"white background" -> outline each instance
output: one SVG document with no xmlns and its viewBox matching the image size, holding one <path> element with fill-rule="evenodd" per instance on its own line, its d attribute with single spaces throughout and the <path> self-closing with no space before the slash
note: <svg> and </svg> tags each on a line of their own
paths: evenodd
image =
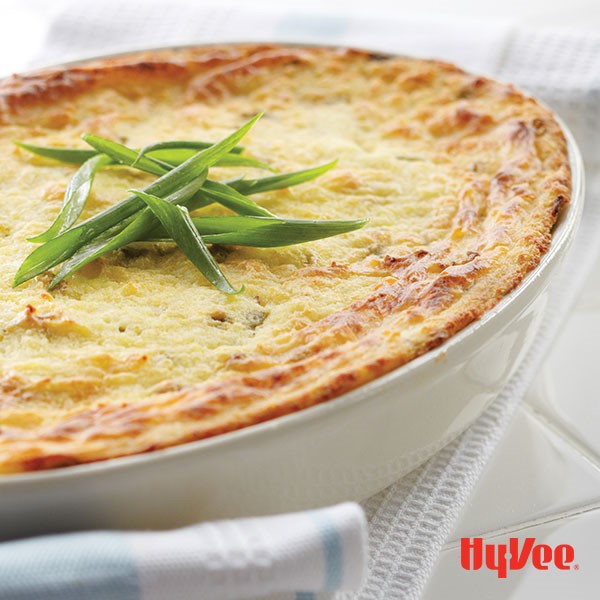
<svg viewBox="0 0 600 600">
<path fill-rule="evenodd" d="M 276 6 L 284 6 L 299 10 L 339 14 L 344 13 L 371 15 L 376 14 L 415 15 L 432 14 L 457 16 L 486 17 L 511 20 L 529 27 L 566 27 L 589 31 L 600 31 L 600 2 L 596 0 L 503 0 L 499 1 L 471 0 L 396 0 L 308 0 L 296 1 L 250 0 L 215 0 L 207 2 L 200 0 L 197 5 L 237 6 L 246 8 L 267 9 Z M 0 76 L 28 68 L 31 59 L 37 56 L 43 41 L 48 22 L 65 4 L 64 0 L 45 1 L 41 0 L 0 0 Z M 172 10 L 177 10 L 177 4 L 186 0 L 172 0 Z M 102 5 L 101 0 L 95 0 L 95 6 Z"/>
</svg>

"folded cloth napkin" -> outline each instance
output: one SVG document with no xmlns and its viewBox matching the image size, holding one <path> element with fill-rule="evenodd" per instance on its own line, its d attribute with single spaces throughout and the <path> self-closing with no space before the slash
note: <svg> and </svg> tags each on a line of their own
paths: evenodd
<svg viewBox="0 0 600 600">
<path fill-rule="evenodd" d="M 248 598 L 263 594 L 298 589 L 300 597 L 311 597 L 314 590 L 357 589 L 365 575 L 367 536 L 363 510 L 355 503 L 345 503 L 330 508 L 276 516 L 211 522 L 166 532 L 125 532 L 105 531 L 48 536 L 0 544 L 0 599 L 5 600 L 165 600 L 219 599 Z"/>
<path fill-rule="evenodd" d="M 400 482 L 363 503 L 369 522 L 369 574 L 358 592 L 337 592 L 336 598 L 384 599 L 419 598 L 441 548 L 484 467 L 545 355 L 594 261 L 600 240 L 600 144 L 600 36 L 560 32 L 531 32 L 514 27 L 509 23 L 461 19 L 363 17 L 350 14 L 318 16 L 275 8 L 267 13 L 238 9 L 200 7 L 191 2 L 176 0 L 177 10 L 165 1 L 123 2 L 108 0 L 98 3 L 67 3 L 67 9 L 57 11 L 39 56 L 32 66 L 138 48 L 229 40 L 263 40 L 315 42 L 352 45 L 454 61 L 471 70 L 512 81 L 536 94 L 557 110 L 572 129 L 584 153 L 588 175 L 588 197 L 580 234 L 555 281 L 540 332 L 517 373 L 497 400 L 466 433 Z M 338 543 L 321 533 L 303 548 L 307 551 L 292 569 L 289 562 L 275 563 L 269 576 L 261 580 L 253 563 L 222 562 L 226 567 L 209 594 L 199 592 L 209 571 L 195 552 L 200 532 L 213 532 L 222 525 L 210 524 L 163 534 L 81 534 L 0 545 L 0 598 L 93 598 L 94 583 L 130 581 L 132 591 L 110 596 L 107 591 L 102 597 L 175 599 L 259 596 L 279 590 L 308 590 L 295 598 L 313 597 L 308 591 L 336 587 L 335 582 L 357 586 L 363 569 L 341 532 Z M 49 555 L 68 542 L 72 553 L 62 552 L 63 595 L 51 596 L 48 591 L 52 579 L 40 580 L 41 567 L 28 557 L 36 556 L 54 573 Z M 179 540 L 154 544 L 153 562 L 146 553 L 138 568 L 138 589 L 134 584 L 133 553 L 120 560 L 126 548 L 149 548 L 148 539 Z M 257 518 L 254 526 L 282 535 L 282 547 L 298 549 L 297 529 L 272 529 Z M 344 577 L 323 574 L 333 547 L 341 547 Z M 244 553 L 248 543 L 222 530 L 220 539 L 233 552 Z M 107 542 L 95 555 L 89 539 Z M 129 575 L 124 574 L 123 564 L 130 564 Z M 270 579 L 278 569 L 276 587 Z M 232 580 L 252 582 L 234 586 Z M 38 595 L 17 594 L 38 590 Z"/>
</svg>

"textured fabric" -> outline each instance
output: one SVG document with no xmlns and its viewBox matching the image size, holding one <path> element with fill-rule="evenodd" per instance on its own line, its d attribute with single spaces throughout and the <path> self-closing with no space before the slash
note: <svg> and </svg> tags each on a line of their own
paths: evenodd
<svg viewBox="0 0 600 600">
<path fill-rule="evenodd" d="M 266 14 L 255 11 L 197 7 L 191 2 L 172 2 L 144 1 L 142 10 L 137 2 L 72 3 L 53 21 L 37 65 L 136 48 L 217 41 L 254 40 L 297 41 L 355 45 L 379 50 L 433 57 L 457 62 L 466 68 L 514 82 L 542 98 L 561 115 L 574 132 L 586 159 L 589 192 L 580 234 L 552 288 L 551 298 L 538 336 L 514 377 L 484 415 L 461 437 L 401 481 L 364 503 L 370 534 L 369 576 L 359 592 L 335 594 L 337 598 L 384 599 L 418 599 L 444 542 L 554 338 L 594 260 L 600 239 L 596 232 L 600 226 L 600 52 L 600 37 L 559 32 L 531 32 L 514 29 L 509 23 L 456 19 L 412 18 L 400 21 L 380 15 L 358 20 L 351 15 L 322 17 L 276 9 Z M 201 525 L 156 546 L 140 568 L 138 585 L 145 598 L 171 598 L 178 600 L 208 595 L 187 595 L 204 571 L 193 562 L 200 533 L 210 539 L 212 525 Z M 214 589 L 232 599 L 248 593 L 266 594 L 281 590 L 301 590 L 292 597 L 307 600 L 315 597 L 311 590 L 322 589 L 339 581 L 335 557 L 341 547 L 346 552 L 345 541 L 322 531 L 315 551 L 321 561 L 303 581 L 321 581 L 320 586 L 301 586 L 284 563 L 274 565 L 279 587 L 247 583 L 245 589 L 229 587 L 225 576 Z M 230 550 L 236 547 L 236 534 L 232 530 L 222 539 Z M 252 566 L 237 573 L 246 572 L 247 582 L 263 567 Z M 143 536 L 132 540 L 136 548 L 141 547 Z M 303 564 L 310 570 L 313 558 Z M 330 574 L 321 571 L 328 562 Z"/>
<path fill-rule="evenodd" d="M 82 598 L 109 600 L 137 600 L 139 596 L 135 561 L 126 534 L 99 532 L 91 534 L 70 534 L 2 544 L 0 548 L 0 598 L 7 600 L 78 600 Z"/>
<path fill-rule="evenodd" d="M 331 508 L 279 516 L 212 522 L 165 532 L 97 532 L 58 535 L 0 544 L 0 599 L 6 600 L 176 600 L 251 598 L 263 594 L 294 590 L 307 597 L 320 590 L 357 589 L 365 575 L 367 540 L 365 516 L 358 504 L 346 503 Z"/>
<path fill-rule="evenodd" d="M 197 6 L 192 0 L 146 0 L 140 10 L 140 0 L 124 3 L 108 0 L 92 5 L 71 0 L 66 8 L 55 17 L 49 29 L 43 50 L 31 66 L 45 65 L 99 55 L 151 47 L 155 48 L 188 44 L 227 41 L 268 41 L 344 44 L 456 62 L 467 69 L 483 73 L 494 73 L 501 58 L 511 25 L 505 20 L 484 21 L 459 17 L 411 17 L 400 21 L 377 16 L 355 19 L 349 15 L 316 15 L 274 8 L 268 12 Z"/>
</svg>

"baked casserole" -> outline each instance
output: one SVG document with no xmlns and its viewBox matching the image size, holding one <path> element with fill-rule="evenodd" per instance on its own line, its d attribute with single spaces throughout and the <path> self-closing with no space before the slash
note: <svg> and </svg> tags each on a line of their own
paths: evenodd
<svg viewBox="0 0 600 600">
<path fill-rule="evenodd" d="M 570 198 L 570 173 L 565 138 L 550 111 L 512 86 L 468 74 L 449 64 L 344 49 L 245 44 L 140 53 L 6 79 L 0 86 L 0 186 L 3 208 L 0 218 L 0 253 L 3 264 L 0 287 L 0 474 L 60 467 L 146 452 L 225 433 L 325 402 L 383 375 L 438 346 L 494 306 L 534 268 L 550 244 L 553 225 Z M 211 247 L 214 256 L 231 281 L 245 283 L 245 292 L 228 296 L 211 286 L 171 243 L 129 246 L 95 260 L 50 291 L 48 273 L 13 289 L 13 277 L 33 247 L 27 240 L 46 229 L 57 213 L 74 167 L 28 154 L 12 142 L 19 139 L 47 146 L 81 146 L 80 134 L 90 132 L 137 147 L 166 139 L 220 139 L 262 110 L 264 116 L 243 141 L 256 159 L 269 161 L 280 171 L 292 171 L 338 158 L 337 166 L 319 178 L 296 187 L 259 194 L 256 202 L 276 214 L 298 219 L 370 219 L 364 229 L 287 248 Z M 118 202 L 128 189 L 143 186 L 153 178 L 125 167 L 99 172 L 83 218 Z M 228 215 L 226 208 L 210 205 L 201 214 Z"/>
</svg>

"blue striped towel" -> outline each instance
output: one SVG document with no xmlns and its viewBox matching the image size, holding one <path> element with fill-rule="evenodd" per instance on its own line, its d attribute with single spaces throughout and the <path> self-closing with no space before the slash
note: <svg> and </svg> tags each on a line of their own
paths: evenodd
<svg viewBox="0 0 600 600">
<path fill-rule="evenodd" d="M 56 535 L 0 544 L 0 599 L 6 600 L 181 600 L 252 598 L 260 595 L 294 591 L 297 600 L 308 600 L 317 591 L 357 589 L 365 575 L 367 537 L 365 517 L 361 508 L 355 503 L 345 503 L 330 508 L 276 516 L 211 522 L 165 532 L 136 532 L 102 531 Z"/>
</svg>

